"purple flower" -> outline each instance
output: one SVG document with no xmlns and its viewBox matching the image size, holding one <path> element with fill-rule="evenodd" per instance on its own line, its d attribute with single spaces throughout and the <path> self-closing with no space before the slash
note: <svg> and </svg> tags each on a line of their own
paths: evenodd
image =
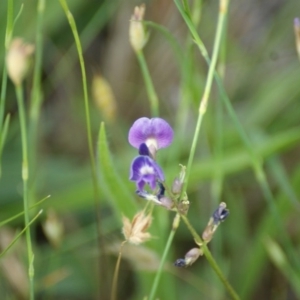
<svg viewBox="0 0 300 300">
<path fill-rule="evenodd" d="M 137 187 L 139 191 L 143 191 L 145 184 L 148 184 L 152 190 L 155 190 L 157 181 L 164 181 L 164 175 L 162 170 L 158 164 L 152 159 L 148 156 L 141 155 L 141 156 L 136 157 L 132 162 L 130 172 L 130 180 L 136 182 Z"/>
<path fill-rule="evenodd" d="M 172 143 L 173 137 L 173 130 L 168 123 L 164 120 L 160 118 L 154 118 L 150 119 L 145 117 L 142 117 L 135 121 L 129 131 L 128 139 L 130 144 L 134 147 L 138 149 L 142 143 L 145 143 L 153 157 L 155 157 L 155 154 L 158 149 L 163 148 L 168 146 Z"/>
</svg>

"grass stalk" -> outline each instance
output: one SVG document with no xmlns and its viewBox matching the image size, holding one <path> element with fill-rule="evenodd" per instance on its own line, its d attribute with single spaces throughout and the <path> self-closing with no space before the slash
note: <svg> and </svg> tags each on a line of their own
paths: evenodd
<svg viewBox="0 0 300 300">
<path fill-rule="evenodd" d="M 209 65 L 209 69 L 204 91 L 199 107 L 199 112 L 192 145 L 187 166 L 186 180 L 185 180 L 181 196 L 186 192 L 188 182 L 191 168 L 193 161 L 202 122 L 204 116 L 206 112 L 209 98 L 210 94 L 219 52 L 220 46 L 222 39 L 222 35 L 225 22 L 227 14 L 228 2 L 227 0 L 220 0 L 219 14 L 216 33 L 214 43 L 212 58 L 211 62 Z M 206 245 L 199 236 L 193 228 L 186 217 L 187 216 L 181 216 L 194 237 L 200 244 L 203 244 L 203 248 L 204 254 L 211 266 L 214 270 L 218 276 L 233 299 L 239 299 L 239 297 L 235 291 L 231 286 L 227 280 L 218 266 Z M 189 21 L 188 27 L 191 28 L 196 32 L 196 31 L 189 16 L 181 7 L 177 0 L 175 0 L 176 5 L 180 12 L 184 17 L 184 19 Z"/>
<path fill-rule="evenodd" d="M 4 256 L 15 243 L 16 243 L 23 233 L 27 231 L 31 225 L 40 215 L 43 211 L 44 210 L 40 210 L 36 216 L 26 225 L 22 231 L 18 233 L 11 243 L 7 246 L 4 251 L 0 253 L 0 258 Z"/>
<path fill-rule="evenodd" d="M 165 246 L 163 254 L 160 262 L 159 267 L 157 271 L 151 288 L 150 293 L 148 300 L 153 300 L 155 296 L 157 289 L 162 273 L 165 262 L 173 240 L 177 229 L 179 225 L 180 221 L 180 215 L 177 213 L 174 218 L 171 231 L 170 232 L 167 242 Z"/>
<path fill-rule="evenodd" d="M 277 220 L 276 224 L 281 233 L 282 238 L 284 239 L 285 245 L 290 255 L 293 259 L 297 267 L 299 268 L 299 262 L 297 259 L 297 255 L 294 253 L 292 245 L 290 240 L 287 236 L 285 231 L 278 211 L 275 204 L 275 200 L 268 183 L 266 177 L 265 173 L 263 169 L 262 160 L 257 155 L 253 149 L 251 142 L 243 128 L 234 110 L 223 86 L 222 81 L 218 73 L 214 69 L 214 75 L 220 94 L 228 113 L 232 120 L 241 138 L 245 145 L 252 160 L 252 163 L 255 175 L 263 193 L 265 199 L 268 205 L 271 212 L 273 213 Z M 190 16 L 185 12 L 182 9 L 178 3 L 178 0 L 174 0 L 191 33 L 201 53 L 209 66 L 213 63 L 213 59 L 210 60 L 208 53 L 204 45 L 191 21 Z"/>
<path fill-rule="evenodd" d="M 37 23 L 36 27 L 35 50 L 35 60 L 33 78 L 33 83 L 31 99 L 31 103 L 29 113 L 29 143 L 30 149 L 29 158 L 29 162 L 32 173 L 34 175 L 36 167 L 37 157 L 37 145 L 38 125 L 42 100 L 41 85 L 42 56 L 43 46 L 43 38 L 42 33 L 44 16 L 45 6 L 45 0 L 39 0 L 37 6 Z M 31 194 L 35 197 L 34 187 L 31 186 L 32 189 Z M 33 181 L 35 176 L 31 176 Z"/>
<path fill-rule="evenodd" d="M 98 239 L 97 238 L 98 244 L 99 253 L 105 253 L 104 247 L 104 243 L 101 232 L 102 232 L 100 215 L 99 194 L 99 187 L 97 178 L 96 165 L 93 142 L 91 124 L 90 112 L 88 94 L 86 72 L 82 48 L 77 28 L 76 23 L 72 14 L 69 9 L 67 4 L 65 0 L 60 0 L 60 3 L 65 13 L 67 19 L 69 23 L 75 42 L 78 54 L 82 77 L 82 81 L 84 97 L 84 103 L 86 122 L 87 137 L 91 168 L 93 185 L 94 189 L 94 201 L 95 211 L 96 227 Z M 106 266 L 105 259 L 102 259 L 100 264 L 100 256 L 99 254 L 98 271 L 98 276 L 100 281 L 102 281 L 103 286 L 107 286 L 106 281 L 109 279 L 105 275 L 107 270 Z M 98 296 L 100 295 L 100 291 L 98 289 Z"/>
<path fill-rule="evenodd" d="M 24 217 L 25 221 L 26 233 L 26 239 L 28 260 L 29 268 L 28 273 L 29 277 L 30 293 L 30 300 L 34 300 L 34 266 L 33 262 L 34 256 L 32 248 L 32 244 L 31 235 L 29 224 L 30 223 L 29 216 L 29 198 L 28 183 L 29 177 L 28 154 L 27 131 L 26 120 L 26 116 L 24 104 L 23 89 L 21 84 L 16 87 L 16 93 L 18 105 L 21 132 L 22 154 L 22 169 L 23 191 Z"/>
<path fill-rule="evenodd" d="M 7 85 L 7 73 L 5 61 L 4 62 L 3 66 L 2 79 L 1 85 L 0 104 L 0 176 L 1 178 L 2 162 L 1 164 L 2 153 L 5 141 L 7 131 L 9 123 L 9 115 L 7 118 L 7 122 L 3 125 L 4 116 L 5 108 L 5 104 Z M 4 58 L 6 57 L 7 49 L 9 45 L 11 38 L 13 30 L 13 12 L 14 8 L 13 4 L 13 0 L 9 0 L 7 6 L 7 19 L 5 37 L 5 53 Z"/>
<path fill-rule="evenodd" d="M 120 246 L 120 248 L 118 258 L 116 264 L 114 273 L 113 278 L 113 280 L 111 292 L 111 300 L 116 300 L 117 298 L 117 292 L 118 278 L 120 266 L 122 255 L 122 249 L 126 241 L 123 241 Z"/>
<path fill-rule="evenodd" d="M 195 152 L 198 141 L 201 126 L 203 118 L 206 112 L 209 98 L 216 66 L 219 51 L 221 42 L 222 33 L 226 18 L 228 1 L 226 0 L 220 0 L 220 7 L 218 20 L 216 33 L 214 43 L 212 58 L 209 68 L 207 77 L 205 87 L 202 98 L 200 102 L 197 122 L 194 135 L 190 153 L 187 166 L 186 179 L 182 191 L 182 196 L 186 191 L 190 174 L 191 167 L 193 162 Z M 191 22 L 190 18 L 188 16 L 182 9 L 180 5 L 177 0 L 175 0 L 175 4 L 181 13 L 183 15 Z"/>
<path fill-rule="evenodd" d="M 159 104 L 158 97 L 155 91 L 154 87 L 149 71 L 144 55 L 142 51 L 143 50 L 140 50 L 136 52 L 137 56 L 140 66 L 145 83 L 148 96 L 150 104 L 151 114 L 154 118 L 155 117 L 159 115 Z"/>
<path fill-rule="evenodd" d="M 0 228 L 6 224 L 24 215 L 24 211 L 22 212 L 21 212 L 1 222 L 0 223 Z M 29 207 L 29 211 L 30 210 L 38 206 L 50 197 L 50 195 L 47 196 L 39 201 L 33 205 Z"/>
</svg>

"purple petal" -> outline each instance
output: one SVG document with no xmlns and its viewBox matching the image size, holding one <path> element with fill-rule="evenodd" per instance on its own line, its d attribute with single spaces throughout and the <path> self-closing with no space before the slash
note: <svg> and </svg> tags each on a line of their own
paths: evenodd
<svg viewBox="0 0 300 300">
<path fill-rule="evenodd" d="M 165 180 L 163 171 L 162 170 L 160 166 L 156 163 L 154 162 L 156 161 L 152 161 L 155 163 L 153 165 L 155 169 L 156 173 L 156 175 L 160 181 L 164 181 Z"/>
<path fill-rule="evenodd" d="M 140 144 L 139 149 L 139 154 L 142 155 L 150 156 L 150 153 L 148 148 L 146 144 L 145 143 L 141 143 L 143 144 Z"/>
<path fill-rule="evenodd" d="M 155 140 L 156 145 L 157 149 L 166 147 L 172 143 L 173 137 L 173 131 L 169 124 L 164 120 L 160 118 L 154 118 L 150 119 L 145 117 L 142 117 L 135 121 L 129 131 L 128 139 L 130 144 L 135 148 L 139 148 L 142 143 L 146 143 L 147 145 L 147 140 Z"/>
<path fill-rule="evenodd" d="M 143 180 L 148 183 L 148 184 L 152 190 L 155 190 L 156 186 L 156 175 L 154 174 L 148 174 L 143 176 Z"/>
<path fill-rule="evenodd" d="M 156 138 L 158 146 L 158 149 L 163 148 L 168 146 L 172 143 L 173 137 L 173 130 L 169 124 L 164 120 L 160 118 L 152 118 L 151 121 L 152 135 Z"/>
<path fill-rule="evenodd" d="M 139 181 L 138 182 L 137 180 L 136 185 L 139 191 L 143 191 L 144 189 L 144 185 L 145 187 L 146 182 L 142 180 Z"/>
<path fill-rule="evenodd" d="M 148 156 L 137 156 L 132 162 L 130 170 L 130 179 L 131 181 L 135 181 L 137 185 L 137 187 L 141 192 L 143 189 L 145 184 L 148 184 L 153 191 L 156 187 L 156 184 L 158 180 L 160 181 L 164 181 L 164 175 L 162 170 L 158 164 L 152 159 Z"/>
</svg>

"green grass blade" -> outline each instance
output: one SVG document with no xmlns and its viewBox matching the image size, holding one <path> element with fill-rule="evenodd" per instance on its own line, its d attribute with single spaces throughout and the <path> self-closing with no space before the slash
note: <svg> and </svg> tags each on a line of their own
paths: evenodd
<svg viewBox="0 0 300 300">
<path fill-rule="evenodd" d="M 22 213 L 19 213 L 1 222 L 0 223 L 0 227 L 1 227 L 10 222 L 18 218 L 23 215 L 24 215 L 24 212 L 20 212 Z M 39 201 L 35 204 L 30 207 L 29 206 L 29 210 L 34 208 L 38 206 L 42 203 L 49 198 L 50 198 L 50 195 L 48 195 L 48 196 Z"/>
<path fill-rule="evenodd" d="M 100 126 L 99 136 L 98 141 L 98 154 L 100 181 L 101 186 L 105 189 L 116 210 L 115 211 L 128 216 L 132 216 L 137 210 L 137 206 L 134 200 L 135 197 L 133 192 L 134 190 L 134 186 L 131 194 L 129 191 L 115 169 L 113 163 L 108 146 L 104 123 L 102 122 Z"/>
<path fill-rule="evenodd" d="M 40 210 L 36 216 L 29 222 L 28 223 L 20 233 L 18 234 L 17 235 L 5 250 L 1 253 L 0 254 L 0 258 L 4 256 L 10 249 L 18 240 L 21 236 L 28 228 L 29 230 L 30 225 L 38 218 L 43 211 L 44 210 Z M 31 265 L 32 265 L 33 260 L 33 256 L 31 256 L 30 266 Z"/>
</svg>

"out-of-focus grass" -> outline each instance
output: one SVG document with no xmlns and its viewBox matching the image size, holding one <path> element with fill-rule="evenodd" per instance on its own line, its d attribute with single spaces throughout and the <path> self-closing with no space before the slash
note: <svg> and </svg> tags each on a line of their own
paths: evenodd
<svg viewBox="0 0 300 300">
<path fill-rule="evenodd" d="M 37 200 L 51 193 L 51 197 L 39 206 L 45 210 L 52 208 L 57 212 L 65 227 L 64 239 L 59 249 L 52 248 L 41 228 L 47 214 L 39 218 L 39 224 L 33 227 L 37 295 L 49 299 L 92 299 L 96 292 L 97 283 L 95 263 L 97 253 L 92 180 L 89 165 L 80 70 L 73 38 L 63 12 L 58 1 L 46 1 L 43 29 L 42 91 L 44 99 L 39 124 L 36 164 L 37 168 L 34 179 Z M 264 167 L 286 235 L 291 241 L 295 252 L 299 251 L 300 228 L 298 223 L 300 184 L 299 149 L 300 131 L 299 86 L 300 66 L 294 46 L 293 19 L 300 14 L 300 4 L 295 0 L 289 2 L 278 0 L 267 3 L 244 1 L 230 2 L 226 44 L 224 85 L 240 122 L 250 138 L 256 153 L 264 162 Z M 272 251 L 273 246 L 285 251 L 282 237 L 278 235 L 274 217 L 266 205 L 258 184 L 251 170 L 251 160 L 223 106 L 220 124 L 222 143 L 218 145 L 216 131 L 216 110 L 219 99 L 217 88 L 215 84 L 200 136 L 187 190 L 191 204 L 189 219 L 200 234 L 216 204 L 214 185 L 222 173 L 219 200 L 227 202 L 231 214 L 218 230 L 210 247 L 220 267 L 243 299 L 261 298 L 284 299 L 297 299 L 299 295 L 293 285 L 295 278 L 300 280 L 300 271 L 286 255 L 287 267 L 277 264 Z M 134 54 L 129 45 L 128 36 L 129 20 L 137 1 L 89 1 L 75 0 L 68 3 L 76 21 L 83 49 L 90 89 L 94 74 L 100 73 L 110 83 L 118 105 L 118 114 L 115 122 L 105 124 L 107 145 L 113 165 L 108 162 L 106 168 L 114 166 L 117 177 L 106 177 L 107 182 L 100 192 L 100 213 L 103 220 L 103 233 L 107 248 L 108 266 L 113 270 L 117 254 L 112 245 L 121 239 L 120 214 L 125 213 L 118 204 L 112 205 L 113 200 L 127 208 L 129 192 L 136 206 L 142 208 L 144 203 L 134 195 L 134 183 L 128 181 L 129 166 L 136 153 L 127 143 L 128 129 L 137 117 L 150 115 L 144 83 Z M 178 53 L 161 31 L 149 26 L 151 33 L 144 53 L 160 103 L 160 116 L 168 120 L 175 129 L 175 140 L 171 148 L 161 150 L 158 159 L 163 167 L 169 185 L 179 171 L 178 163 L 186 164 L 196 121 L 196 112 L 207 74 L 205 62 L 187 35 L 187 30 L 172 0 L 162 3 L 147 1 L 146 19 L 166 27 L 179 43 L 184 59 L 178 64 Z M 199 259 L 191 268 L 184 270 L 173 269 L 172 262 L 193 246 L 193 240 L 186 228 L 181 226 L 176 235 L 165 272 L 157 294 L 162 299 L 223 299 L 227 296 L 205 259 Z M 0 182 L 0 222 L 22 211 L 21 148 L 17 106 L 12 84 L 8 82 L 5 112 L 12 115 L 2 159 L 2 176 Z M 139 299 L 148 294 L 154 277 L 149 253 L 143 250 L 136 254 L 135 261 L 126 257 L 121 265 L 119 284 L 121 299 Z M 156 209 L 152 233 L 156 239 L 145 245 L 156 258 L 161 256 L 167 233 L 159 228 L 170 228 L 173 214 Z M 24 3 L 23 11 L 15 27 L 15 35 L 34 42 L 36 30 L 37 1 L 31 0 Z M 204 2 L 198 31 L 211 54 L 217 15 L 217 2 Z M 0 263 L 0 289 L 7 298 L 17 299 L 18 290 L 12 287 L 8 274 Z M 2 70 L 4 61 L 4 37 L 6 22 L 6 1 L 1 1 L 0 52 L 0 65 Z M 92 131 L 96 142 L 100 124 L 105 118 L 91 101 Z M 31 73 L 25 83 L 25 104 L 29 108 L 32 80 Z M 24 228 L 23 219 L 19 218 L 6 225 L 14 230 Z M 21 238 L 7 255 L 23 247 L 24 242 Z M 23 1 L 14 1 L 16 15 Z M 220 159 L 215 155 L 217 145 L 222 148 Z M 290 267 L 293 271 L 293 279 L 287 274 Z M 146 269 L 138 269 L 139 261 Z M 0 227 L 0 242 L 3 237 Z"/>
</svg>

